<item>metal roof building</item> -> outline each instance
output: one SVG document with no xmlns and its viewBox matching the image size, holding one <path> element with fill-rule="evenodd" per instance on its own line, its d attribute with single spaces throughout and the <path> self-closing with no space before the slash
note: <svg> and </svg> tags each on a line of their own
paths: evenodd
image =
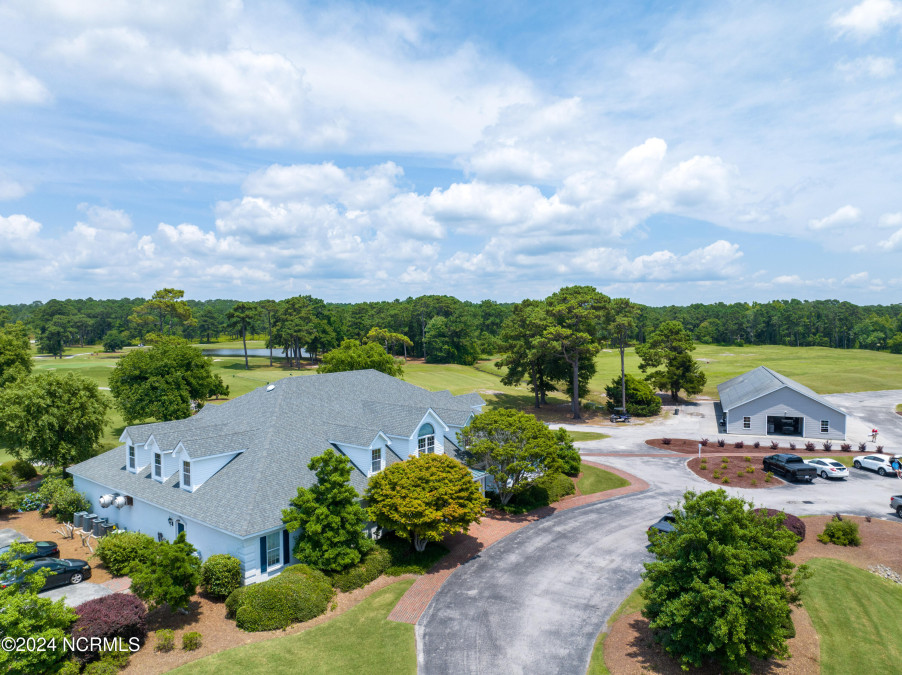
<svg viewBox="0 0 902 675">
<path fill-rule="evenodd" d="M 845 439 L 846 425 L 846 414 L 809 388 L 764 366 L 762 366 L 717 385 L 723 412 L 720 428 L 727 433 L 736 434 L 793 436 L 810 438 Z"/>
</svg>

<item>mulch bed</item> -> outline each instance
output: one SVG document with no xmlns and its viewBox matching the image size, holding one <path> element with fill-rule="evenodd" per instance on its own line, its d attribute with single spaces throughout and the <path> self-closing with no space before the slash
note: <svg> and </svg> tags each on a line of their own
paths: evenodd
<svg viewBox="0 0 902 675">
<path fill-rule="evenodd" d="M 56 542 L 59 546 L 61 558 L 70 558 L 86 560 L 92 567 L 92 575 L 89 581 L 97 584 L 109 581 L 114 578 L 106 569 L 97 557 L 93 557 L 89 549 L 83 546 L 78 535 L 73 539 L 64 538 L 57 530 L 63 527 L 54 518 L 42 516 L 39 511 L 32 511 L 19 513 L 8 509 L 3 509 L 0 515 L 0 527 L 8 527 L 16 530 L 35 541 L 47 540 Z"/>
<path fill-rule="evenodd" d="M 843 547 L 819 542 L 816 537 L 833 516 L 804 517 L 807 536 L 791 559 L 798 565 L 818 556 L 837 559 L 864 569 L 877 563 L 902 573 L 902 520 L 884 520 L 873 518 L 869 523 L 865 517 L 847 516 L 842 518 L 858 523 L 862 542 L 861 547 Z M 679 664 L 653 640 L 647 621 L 637 612 L 620 618 L 611 626 L 604 644 L 605 663 L 612 675 L 637 675 L 650 672 L 672 675 L 685 672 L 698 675 L 707 675 L 719 672 L 717 668 L 711 667 L 681 671 Z M 796 628 L 796 637 L 787 642 L 793 658 L 784 662 L 753 662 L 753 672 L 786 675 L 805 675 L 819 672 L 819 640 L 805 608 L 794 608 L 792 617 Z"/>
<path fill-rule="evenodd" d="M 753 443 L 742 441 L 743 447 L 736 448 L 734 441 L 725 443 L 724 447 L 719 447 L 714 439 L 709 439 L 708 445 L 701 448 L 702 454 L 742 453 L 751 455 L 756 454 L 767 455 L 780 453 L 807 454 L 803 442 L 796 442 L 797 447 L 793 449 L 786 444 L 781 444 L 775 449 L 770 448 L 770 442 L 761 444 L 759 448 L 754 448 Z M 685 454 L 698 454 L 699 439 L 670 439 L 670 444 L 665 444 L 663 437 L 644 441 L 647 445 L 657 448 Z M 844 452 L 840 448 L 840 444 L 834 441 L 832 451 L 825 451 L 820 443 L 816 443 L 816 449 L 810 453 L 815 456 L 824 454 L 828 456 L 832 454 L 857 454 L 857 446 L 852 444 L 853 451 Z"/>
<path fill-rule="evenodd" d="M 749 455 L 751 462 L 746 462 L 743 457 L 713 457 L 691 458 L 687 464 L 688 468 L 701 478 L 720 487 L 727 486 L 754 489 L 775 487 L 786 483 L 773 475 L 770 482 L 766 482 L 766 473 L 763 468 L 763 456 Z M 702 462 L 706 463 L 707 468 L 703 471 L 700 467 Z M 746 472 L 748 467 L 752 467 L 754 471 L 750 473 Z M 713 477 L 715 472 L 719 472 L 720 478 Z M 725 470 L 723 462 L 725 458 L 728 462 Z M 729 479 L 728 483 L 723 482 L 724 477 Z"/>
<path fill-rule="evenodd" d="M 722 671 L 713 665 L 683 671 L 678 662 L 672 657 L 654 640 L 646 618 L 637 612 L 620 618 L 611 629 L 604 642 L 605 664 L 612 675 L 644 675 L 650 672 L 666 675 L 716 675 Z M 803 608 L 793 608 L 792 617 L 797 635 L 786 642 L 793 658 L 786 661 L 767 661 L 753 660 L 751 672 L 759 674 L 806 675 L 820 673 L 818 637 L 809 616 Z"/>
</svg>

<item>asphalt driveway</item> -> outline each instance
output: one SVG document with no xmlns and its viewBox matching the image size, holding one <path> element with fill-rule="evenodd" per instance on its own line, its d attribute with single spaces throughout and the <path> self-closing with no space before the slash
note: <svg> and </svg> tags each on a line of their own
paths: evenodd
<svg viewBox="0 0 902 675">
<path fill-rule="evenodd" d="M 646 491 L 564 511 L 532 524 L 501 540 L 455 571 L 437 593 L 417 624 L 418 671 L 422 675 L 457 675 L 491 673 L 585 674 L 597 634 L 603 630 L 612 612 L 639 583 L 643 562 L 649 559 L 645 530 L 689 489 L 704 490 L 714 487 L 685 468 L 687 457 L 661 452 L 652 457 L 606 456 L 597 460 L 646 479 L 652 486 Z M 785 510 L 800 515 L 839 512 L 897 520 L 889 508 L 889 496 L 902 493 L 902 481 L 854 469 L 846 481 L 823 481 L 758 490 L 725 489 L 760 506 Z M 614 436 L 610 439 L 579 444 L 583 453 L 650 452 L 642 440 L 662 435 L 705 432 L 713 419 L 705 405 L 698 406 L 696 415 L 681 415 L 651 424 L 598 429 Z M 842 395 L 842 408 L 854 407 L 862 427 L 877 413 L 888 442 L 902 423 L 886 416 L 899 392 L 874 392 L 875 396 L 866 394 Z"/>
</svg>

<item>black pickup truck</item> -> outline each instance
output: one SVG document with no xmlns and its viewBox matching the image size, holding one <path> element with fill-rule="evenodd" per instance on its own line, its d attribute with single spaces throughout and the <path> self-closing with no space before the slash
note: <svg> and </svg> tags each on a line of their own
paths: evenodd
<svg viewBox="0 0 902 675">
<path fill-rule="evenodd" d="M 774 454 L 763 458 L 763 467 L 766 472 L 773 472 L 794 481 L 806 480 L 810 483 L 817 475 L 816 469 L 806 464 L 802 458 L 796 455 L 790 454 Z"/>
</svg>

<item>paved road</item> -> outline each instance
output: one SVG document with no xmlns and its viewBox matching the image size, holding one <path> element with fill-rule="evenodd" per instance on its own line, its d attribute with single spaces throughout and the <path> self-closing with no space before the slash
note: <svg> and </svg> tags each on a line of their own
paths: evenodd
<svg viewBox="0 0 902 675">
<path fill-rule="evenodd" d="M 688 489 L 710 490 L 711 484 L 696 477 L 685 466 L 686 456 L 663 453 L 655 457 L 605 456 L 601 461 L 645 478 L 652 486 L 646 491 L 562 512 L 526 527 L 495 544 L 450 576 L 417 623 L 418 669 L 421 675 L 585 673 L 595 640 L 615 608 L 638 583 L 643 561 L 647 560 L 645 529 Z M 822 481 L 763 490 L 726 489 L 733 495 L 742 496 L 761 506 L 786 510 L 799 515 L 840 512 L 895 519 L 889 508 L 889 496 L 902 493 L 902 481 L 853 470 L 849 480 L 837 482 Z M 705 432 L 713 421 L 704 405 L 697 415 L 679 415 L 652 425 L 619 427 L 612 439 L 580 444 L 582 452 L 633 451 L 648 447 L 641 441 L 654 436 Z M 881 413 L 900 392 L 876 392 L 881 396 L 853 395 L 857 399 L 841 400 L 842 407 L 853 406 L 859 414 Z M 879 418 L 889 434 L 895 436 L 897 420 Z"/>
</svg>

